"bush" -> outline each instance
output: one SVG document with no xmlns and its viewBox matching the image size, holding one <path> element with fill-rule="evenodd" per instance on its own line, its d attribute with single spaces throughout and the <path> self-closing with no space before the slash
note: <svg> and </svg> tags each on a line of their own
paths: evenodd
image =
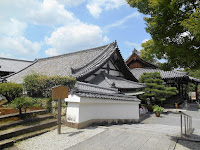
<svg viewBox="0 0 200 150">
<path fill-rule="evenodd" d="M 155 106 L 154 107 L 153 112 L 160 112 L 160 113 L 164 110 L 163 107 L 161 107 L 157 105 Z"/>
<path fill-rule="evenodd" d="M 49 109 L 50 111 L 51 107 L 51 98 L 36 98 L 30 97 L 28 98 L 32 101 L 33 105 L 31 106 L 36 107 L 42 107 L 46 109 Z"/>
<path fill-rule="evenodd" d="M 15 108 L 19 110 L 19 117 L 22 118 L 22 109 L 25 109 L 25 113 L 27 108 L 32 106 L 33 104 L 30 98 L 29 100 L 29 97 L 17 97 L 19 98 L 16 98 L 10 103 L 10 107 Z"/>
<path fill-rule="evenodd" d="M 15 99 L 15 98 L 20 96 L 21 93 L 22 95 L 23 89 L 22 85 L 14 83 L 1 83 L 0 86 L 0 94 L 6 97 L 6 98 L 10 103 L 10 101 Z"/>
<path fill-rule="evenodd" d="M 52 87 L 59 85 L 61 85 L 69 87 L 69 89 L 73 88 L 74 84 L 76 83 L 76 79 L 75 78 L 67 77 L 55 76 L 51 76 L 41 75 L 34 73 L 35 74 L 27 75 L 24 79 L 24 87 L 25 87 L 27 91 L 30 96 L 39 97 L 51 97 L 52 95 Z"/>
</svg>

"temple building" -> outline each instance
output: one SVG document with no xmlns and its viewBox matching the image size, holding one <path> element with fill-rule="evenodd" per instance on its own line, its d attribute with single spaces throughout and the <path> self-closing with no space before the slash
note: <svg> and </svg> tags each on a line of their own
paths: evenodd
<svg viewBox="0 0 200 150">
<path fill-rule="evenodd" d="M 200 80 L 192 77 L 188 76 L 186 72 L 175 71 L 164 71 L 160 69 L 155 65 L 157 64 L 150 63 L 144 60 L 140 57 L 139 53 L 135 48 L 132 53 L 128 58 L 126 61 L 127 65 L 130 69 L 131 72 L 138 82 L 140 77 L 143 73 L 158 72 L 160 73 L 162 78 L 168 87 L 176 87 L 179 92 L 178 95 L 172 97 L 167 99 L 165 102 L 167 104 L 172 104 L 177 103 L 181 104 L 184 100 L 188 100 L 189 99 L 188 94 L 188 83 L 194 83 L 196 86 L 196 98 L 198 101 L 198 96 L 197 89 L 198 85 L 200 82 Z"/>
<path fill-rule="evenodd" d="M 139 117 L 139 108 L 140 100 L 135 96 L 142 94 L 142 89 L 146 86 L 143 84 L 137 83 L 137 79 L 130 71 L 123 58 L 122 57 L 116 41 L 109 44 L 99 47 L 67 54 L 45 58 L 39 59 L 36 60 L 27 67 L 19 71 L 9 75 L 2 78 L 4 81 L 13 82 L 17 83 L 22 84 L 25 76 L 30 74 L 35 73 L 51 76 L 59 75 L 60 76 L 64 76 L 75 77 L 78 82 L 76 84 L 74 88 L 70 93 L 69 98 L 64 100 L 68 102 L 67 111 L 67 124 L 73 127 L 82 128 L 91 124 L 95 122 L 111 122 L 115 120 L 123 122 L 133 122 L 138 121 Z"/>
</svg>

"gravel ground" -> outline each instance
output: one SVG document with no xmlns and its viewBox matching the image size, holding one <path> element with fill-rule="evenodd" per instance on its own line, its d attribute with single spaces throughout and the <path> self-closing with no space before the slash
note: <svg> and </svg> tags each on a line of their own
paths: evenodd
<svg viewBox="0 0 200 150">
<path fill-rule="evenodd" d="M 57 129 L 54 130 L 46 133 L 39 136 L 28 139 L 21 142 L 16 143 L 13 147 L 9 148 L 9 150 L 63 150 L 81 142 L 89 138 L 93 137 L 93 136 L 102 132 L 106 130 L 106 128 L 96 127 L 90 127 L 83 129 L 79 129 L 79 130 L 72 128 L 68 128 L 70 127 L 63 126 L 61 129 L 61 133 L 59 136 L 57 133 Z"/>
</svg>

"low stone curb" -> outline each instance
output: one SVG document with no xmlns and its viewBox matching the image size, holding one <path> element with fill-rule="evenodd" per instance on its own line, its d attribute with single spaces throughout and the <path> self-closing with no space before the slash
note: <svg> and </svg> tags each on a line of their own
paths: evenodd
<svg viewBox="0 0 200 150">
<path fill-rule="evenodd" d="M 22 125 L 27 123 L 30 122 L 37 122 L 48 119 L 53 119 L 54 118 L 53 115 L 42 115 L 44 116 L 39 116 L 34 118 L 22 120 L 15 121 L 10 123 L 5 123 L 7 124 L 0 125 L 0 130 L 5 130 L 11 127 L 14 127 L 18 125 Z"/>
<path fill-rule="evenodd" d="M 25 113 L 28 115 L 33 114 L 45 114 L 49 112 L 47 109 L 43 109 L 41 110 L 36 110 Z M 4 115 L 0 116 L 0 120 L 7 118 L 14 117 L 18 117 L 19 115 L 19 113 L 14 113 L 12 114 Z M 24 112 L 23 114 L 25 114 Z"/>
<path fill-rule="evenodd" d="M 4 131 L 1 131 L 0 134 L 0 140 L 3 140 L 18 136 L 24 134 L 36 131 L 36 130 L 40 130 L 46 128 L 51 127 L 57 124 L 57 120 L 55 119 L 51 119 L 53 120 L 42 122 L 44 123 L 40 123 L 36 125 L 32 125 L 23 127 L 16 128 Z"/>
</svg>

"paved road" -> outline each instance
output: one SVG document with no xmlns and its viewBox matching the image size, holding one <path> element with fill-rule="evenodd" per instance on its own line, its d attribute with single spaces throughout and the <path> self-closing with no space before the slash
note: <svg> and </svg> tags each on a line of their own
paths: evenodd
<svg viewBox="0 0 200 150">
<path fill-rule="evenodd" d="M 136 124 L 132 125 L 128 125 L 114 126 L 111 127 L 105 131 L 95 136 L 76 145 L 68 149 L 71 150 L 123 150 L 173 150 L 174 148 L 176 143 L 176 139 L 178 127 L 174 126 L 175 127 L 170 127 L 166 125 L 159 125 L 153 124 L 155 125 L 141 124 Z"/>
</svg>

